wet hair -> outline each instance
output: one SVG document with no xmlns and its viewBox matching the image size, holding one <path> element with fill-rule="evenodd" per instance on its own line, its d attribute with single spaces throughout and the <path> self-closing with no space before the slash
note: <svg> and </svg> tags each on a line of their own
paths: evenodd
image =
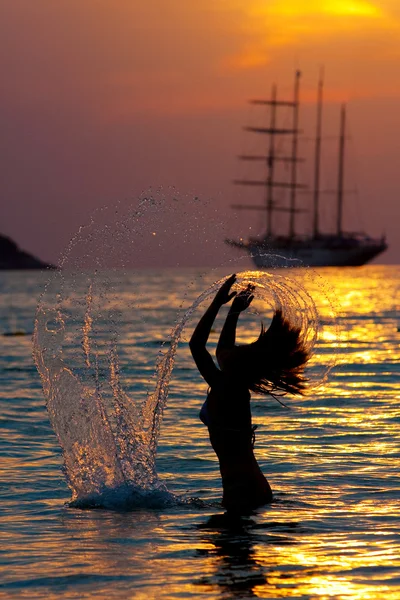
<svg viewBox="0 0 400 600">
<path fill-rule="evenodd" d="M 258 394 L 283 395 L 288 393 L 304 395 L 306 389 L 307 379 L 304 374 L 305 365 L 311 357 L 311 352 L 306 345 L 300 328 L 292 324 L 288 319 L 284 317 L 281 310 L 277 310 L 268 329 L 261 325 L 261 333 L 255 342 L 240 346 L 236 346 L 233 358 L 233 362 L 235 367 L 245 379 L 248 389 Z"/>
</svg>

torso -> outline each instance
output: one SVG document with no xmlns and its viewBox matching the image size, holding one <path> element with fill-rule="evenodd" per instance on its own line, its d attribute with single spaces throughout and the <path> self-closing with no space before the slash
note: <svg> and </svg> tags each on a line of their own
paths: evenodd
<svg viewBox="0 0 400 600">
<path fill-rule="evenodd" d="M 252 428 L 249 390 L 236 382 L 227 379 L 221 371 L 221 376 L 209 392 L 206 402 L 201 415 L 203 421 L 208 427 L 212 446 L 219 460 L 224 491 L 223 504 L 226 508 L 244 507 L 255 508 L 264 504 L 272 499 L 272 493 L 269 485 L 262 473 L 254 456 L 253 447 L 253 432 Z"/>
<path fill-rule="evenodd" d="M 251 429 L 250 393 L 247 388 L 242 385 L 229 381 L 221 372 L 221 376 L 214 386 L 210 389 L 207 398 L 207 404 L 209 419 L 212 426 L 237 429 Z"/>
</svg>

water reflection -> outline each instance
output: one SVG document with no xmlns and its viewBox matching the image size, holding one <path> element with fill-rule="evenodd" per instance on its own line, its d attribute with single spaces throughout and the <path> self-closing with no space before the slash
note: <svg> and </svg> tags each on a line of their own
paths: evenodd
<svg viewBox="0 0 400 600">
<path fill-rule="evenodd" d="M 207 389 L 196 374 L 184 338 L 177 354 L 177 362 L 161 433 L 158 468 L 163 481 L 175 494 L 200 497 L 205 503 L 128 513 L 64 509 L 69 494 L 60 470 L 61 458 L 49 424 L 39 383 L 32 364 L 30 341 L 26 336 L 3 337 L 3 353 L 0 359 L 2 377 L 0 422 L 3 483 L 0 491 L 2 555 L 0 562 L 0 597 L 61 599 L 98 597 L 110 600 L 125 598 L 167 600 L 217 598 L 222 599 L 271 598 L 371 600 L 400 600 L 399 516 L 400 512 L 400 426 L 400 351 L 398 327 L 400 267 L 370 267 L 363 269 L 321 271 L 328 291 L 334 289 L 341 305 L 337 312 L 343 334 L 338 347 L 334 320 L 318 289 L 310 290 L 324 318 L 316 356 L 322 365 L 338 353 L 338 365 L 328 382 L 302 401 L 290 400 L 289 412 L 277 404 L 253 400 L 254 421 L 259 425 L 256 453 L 279 501 L 237 524 L 226 523 L 226 516 L 207 517 L 218 510 L 221 494 L 218 466 L 209 445 L 207 433 L 197 417 Z M 122 308 L 127 307 L 135 283 L 158 304 L 146 305 L 146 328 L 139 338 L 133 314 L 128 315 L 121 333 L 121 358 L 130 393 L 134 388 L 137 363 L 152 340 L 165 339 L 189 276 L 194 280 L 194 273 L 160 273 L 152 279 L 145 273 L 127 277 L 118 293 Z M 0 295 L 0 323 L 5 331 L 10 296 L 18 309 L 18 325 L 28 330 L 39 292 L 26 286 L 24 276 L 19 275 L 20 286 Z M 217 277 L 211 272 L 186 298 L 187 305 Z M 355 299 L 352 290 L 363 291 Z M 143 384 L 149 373 L 142 371 Z M 210 337 L 214 345 L 218 331 Z"/>
<path fill-rule="evenodd" d="M 284 525 L 275 522 L 265 523 L 258 523 L 253 517 L 241 517 L 226 513 L 211 516 L 204 524 L 197 525 L 206 547 L 211 545 L 211 550 L 196 551 L 201 555 L 208 554 L 214 558 L 215 571 L 211 575 L 202 578 L 197 582 L 207 586 L 218 587 L 222 599 L 259 597 L 257 589 L 269 585 L 268 576 L 270 569 L 261 563 L 258 559 L 257 545 L 264 545 L 281 546 L 293 544 L 295 539 L 287 534 L 297 527 L 297 523 L 288 523 Z"/>
</svg>

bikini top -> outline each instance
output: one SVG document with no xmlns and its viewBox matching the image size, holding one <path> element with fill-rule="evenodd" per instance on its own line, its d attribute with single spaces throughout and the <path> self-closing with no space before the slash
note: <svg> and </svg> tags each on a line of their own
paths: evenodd
<svg viewBox="0 0 400 600">
<path fill-rule="evenodd" d="M 201 409 L 199 415 L 200 420 L 208 427 L 210 433 L 231 434 L 235 434 L 241 436 L 249 436 L 251 440 L 252 447 L 254 448 L 255 440 L 255 432 L 258 427 L 257 425 L 254 425 L 249 428 L 236 428 L 226 427 L 218 424 L 218 425 L 211 423 L 209 412 L 208 403 L 208 395 Z"/>
</svg>

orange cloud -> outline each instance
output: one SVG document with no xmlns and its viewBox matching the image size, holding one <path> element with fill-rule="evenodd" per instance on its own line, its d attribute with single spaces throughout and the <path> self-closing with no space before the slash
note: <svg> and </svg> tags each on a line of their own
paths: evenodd
<svg viewBox="0 0 400 600">
<path fill-rule="evenodd" d="M 288 0 L 284 2 L 277 2 L 267 3 L 259 1 L 253 5 L 253 10 L 255 14 L 277 14 L 288 17 L 300 17 L 314 15 L 330 15 L 360 17 L 383 17 L 383 12 L 379 7 L 372 3 L 364 0 L 310 0 L 306 3 L 295 0 Z"/>
<path fill-rule="evenodd" d="M 240 49 L 238 53 L 224 64 L 240 69 L 267 64 L 274 49 L 293 47 L 307 47 L 317 43 L 326 44 L 327 41 L 341 37 L 341 41 L 346 37 L 354 42 L 366 38 L 381 37 L 381 52 L 396 54 L 398 46 L 393 37 L 382 38 L 383 33 L 398 33 L 400 28 L 400 16 L 394 13 L 394 8 L 366 0 L 309 0 L 305 2 L 301 0 L 252 0 L 243 4 L 244 19 L 241 26 L 251 40 Z"/>
</svg>

